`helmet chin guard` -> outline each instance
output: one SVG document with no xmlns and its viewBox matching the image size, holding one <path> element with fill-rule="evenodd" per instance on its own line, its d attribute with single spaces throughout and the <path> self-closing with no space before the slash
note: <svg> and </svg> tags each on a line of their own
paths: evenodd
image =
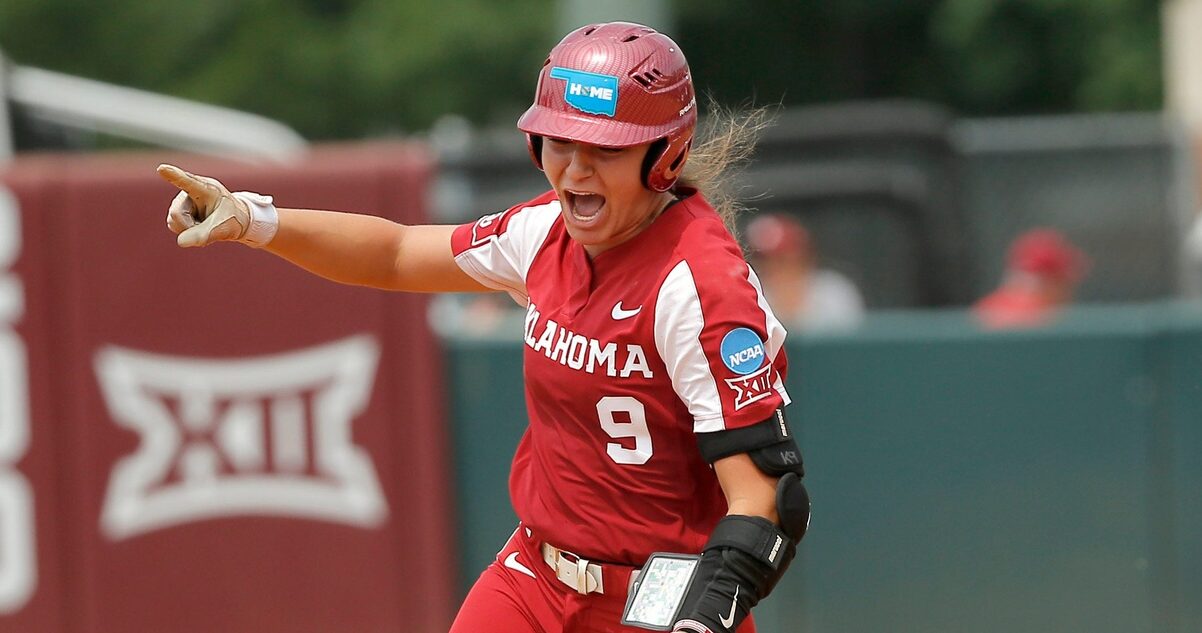
<svg viewBox="0 0 1202 633">
<path fill-rule="evenodd" d="M 621 21 L 582 27 L 567 35 L 550 53 L 540 72 L 534 104 L 520 117 L 517 127 L 526 133 L 532 159 L 541 170 L 542 137 L 549 136 L 586 144 L 610 147 L 627 147 L 651 143 L 643 174 L 644 184 L 653 191 L 671 190 L 683 170 L 692 143 L 697 117 L 695 93 L 687 61 L 677 45 L 668 37 L 646 26 Z"/>
</svg>

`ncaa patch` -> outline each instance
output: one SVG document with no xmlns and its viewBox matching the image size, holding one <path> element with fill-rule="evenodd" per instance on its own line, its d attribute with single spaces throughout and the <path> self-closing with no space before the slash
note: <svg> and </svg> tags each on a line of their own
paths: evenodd
<svg viewBox="0 0 1202 633">
<path fill-rule="evenodd" d="M 564 99 L 567 104 L 576 109 L 586 113 L 611 117 L 615 116 L 618 93 L 618 77 L 559 67 L 552 67 L 549 76 L 554 79 L 562 79 L 566 81 Z"/>
<path fill-rule="evenodd" d="M 757 334 L 749 328 L 740 327 L 732 330 L 723 337 L 719 349 L 724 365 L 733 372 L 742 375 L 750 374 L 757 371 L 763 366 L 766 356 L 763 343 Z"/>
</svg>

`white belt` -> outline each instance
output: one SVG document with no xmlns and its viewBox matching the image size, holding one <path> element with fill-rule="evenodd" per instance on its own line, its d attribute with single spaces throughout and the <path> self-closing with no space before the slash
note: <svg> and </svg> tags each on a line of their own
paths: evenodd
<svg viewBox="0 0 1202 633">
<path fill-rule="evenodd" d="M 557 548 L 545 542 L 540 545 L 544 561 L 556 572 L 557 579 L 584 596 L 590 593 L 604 593 L 603 578 L 603 572 L 600 565 L 589 561 L 569 552 Z"/>
</svg>

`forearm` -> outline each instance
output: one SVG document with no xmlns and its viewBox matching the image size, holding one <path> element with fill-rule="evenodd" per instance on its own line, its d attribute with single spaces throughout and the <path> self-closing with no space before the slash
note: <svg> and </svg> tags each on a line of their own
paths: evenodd
<svg viewBox="0 0 1202 633">
<path fill-rule="evenodd" d="M 724 490 L 728 505 L 727 515 L 759 516 L 775 523 L 779 522 L 776 505 L 777 477 L 764 473 L 751 462 L 750 458 L 744 454 L 724 459 L 715 464 L 715 468 L 725 483 Z"/>
<path fill-rule="evenodd" d="M 808 527 L 810 501 L 801 479 L 803 470 L 800 452 L 789 430 L 781 408 L 771 417 L 755 425 L 701 436 L 699 443 L 702 454 L 713 466 L 728 503 L 728 513 L 714 528 L 703 550 L 695 576 L 685 595 L 685 602 L 672 630 L 700 633 L 733 633 L 755 605 L 772 591 L 796 553 L 796 546 Z"/>
<path fill-rule="evenodd" d="M 314 274 L 341 283 L 387 289 L 420 292 L 453 291 L 475 291 L 483 288 L 458 269 L 450 253 L 451 226 L 405 226 L 377 216 L 329 211 L 280 208 L 279 213 L 279 228 L 274 238 L 264 249 Z"/>
<path fill-rule="evenodd" d="M 383 288 L 390 287 L 395 273 L 394 256 L 401 239 L 403 227 L 391 221 L 374 216 L 324 211 L 279 208 L 278 212 L 280 221 L 276 235 L 265 249 L 316 275 L 342 283 Z"/>
</svg>

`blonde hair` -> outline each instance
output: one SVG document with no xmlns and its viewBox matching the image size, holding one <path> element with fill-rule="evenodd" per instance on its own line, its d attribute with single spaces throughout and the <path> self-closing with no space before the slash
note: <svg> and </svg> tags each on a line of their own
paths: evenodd
<svg viewBox="0 0 1202 633">
<path fill-rule="evenodd" d="M 739 197 L 741 188 L 736 187 L 737 175 L 751 158 L 760 133 L 774 122 L 773 112 L 768 107 L 744 108 L 725 108 L 710 98 L 707 116 L 700 121 L 694 143 L 678 185 L 695 188 L 703 194 L 717 212 L 732 235 L 736 235 L 736 218 L 747 209 Z"/>
</svg>

